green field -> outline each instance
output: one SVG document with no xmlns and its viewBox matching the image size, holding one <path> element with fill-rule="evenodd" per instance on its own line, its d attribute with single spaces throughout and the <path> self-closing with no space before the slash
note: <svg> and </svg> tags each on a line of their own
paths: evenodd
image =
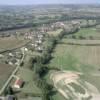
<svg viewBox="0 0 100 100">
<path fill-rule="evenodd" d="M 83 28 L 79 30 L 79 31 L 74 34 L 74 37 L 75 35 L 77 39 L 79 36 L 82 36 L 88 39 L 90 37 L 94 38 L 95 39 L 100 39 L 100 30 L 99 30 L 94 27 L 92 28 Z M 73 35 L 69 35 L 69 37 L 71 36 Z"/>
<path fill-rule="evenodd" d="M 40 94 L 41 92 L 39 88 L 34 84 L 33 77 L 33 72 L 28 69 L 22 68 L 18 71 L 17 75 L 24 80 L 25 83 L 23 88 L 20 90 L 24 93 L 26 93 L 31 94 L 29 93 L 34 94 Z"/>
</svg>

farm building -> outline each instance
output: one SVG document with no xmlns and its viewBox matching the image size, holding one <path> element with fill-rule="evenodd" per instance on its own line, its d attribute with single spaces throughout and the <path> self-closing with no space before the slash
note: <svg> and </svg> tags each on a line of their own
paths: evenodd
<svg viewBox="0 0 100 100">
<path fill-rule="evenodd" d="M 23 85 L 24 83 L 22 79 L 17 79 L 14 84 L 14 88 L 20 89 Z"/>
</svg>

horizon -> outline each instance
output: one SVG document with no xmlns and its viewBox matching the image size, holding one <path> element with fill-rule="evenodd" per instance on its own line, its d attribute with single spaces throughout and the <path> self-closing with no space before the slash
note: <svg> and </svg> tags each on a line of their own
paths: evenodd
<svg viewBox="0 0 100 100">
<path fill-rule="evenodd" d="M 82 4 L 84 5 L 89 4 L 87 5 L 91 4 L 89 5 L 93 4 L 91 5 L 96 4 L 100 4 L 100 1 L 98 0 L 83 0 L 85 1 L 79 0 L 66 0 L 68 1 L 64 0 L 58 0 L 60 1 L 56 0 L 48 0 L 50 1 L 42 0 L 37 0 L 39 1 L 35 0 L 20 0 L 22 1 L 14 0 L 5 0 L 7 1 L 4 0 L 2 1 L 0 1 L 0 5 L 53 5 L 54 4 L 59 5 L 62 4 L 62 5 L 66 4 L 64 5 L 75 4 L 73 5 Z"/>
</svg>

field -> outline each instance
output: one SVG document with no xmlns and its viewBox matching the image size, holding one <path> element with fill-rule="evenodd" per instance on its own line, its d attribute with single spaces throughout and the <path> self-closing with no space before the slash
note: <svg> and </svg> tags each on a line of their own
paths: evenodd
<svg viewBox="0 0 100 100">
<path fill-rule="evenodd" d="M 14 67 L 9 65 L 4 64 L 0 64 L 0 90 L 8 78 L 11 74 L 14 69 Z"/>
<path fill-rule="evenodd" d="M 48 34 L 51 35 L 55 36 L 59 35 L 62 31 L 62 29 L 59 29 L 55 31 L 49 31 Z"/>
<path fill-rule="evenodd" d="M 74 34 L 77 38 L 80 36 L 82 36 L 86 38 L 93 37 L 95 39 L 100 39 L 100 30 L 95 28 L 95 27 L 91 28 L 83 28 L 79 30 L 79 31 Z M 69 37 L 71 36 L 70 34 Z"/>
<path fill-rule="evenodd" d="M 33 72 L 28 69 L 22 68 L 18 71 L 17 75 L 19 78 L 20 76 L 21 80 L 22 78 L 25 83 L 24 86 L 21 90 L 22 93 L 24 93 L 31 94 L 29 93 L 34 94 L 40 94 L 41 92 L 39 88 L 35 86 L 37 85 L 34 84 L 33 77 Z"/>
<path fill-rule="evenodd" d="M 20 47 L 23 45 L 24 45 L 28 42 L 30 42 L 28 40 L 24 40 L 23 37 L 19 37 L 18 39 L 12 36 L 13 37 L 10 37 L 0 38 L 0 51 L 9 50 Z"/>
<path fill-rule="evenodd" d="M 61 43 L 62 44 L 58 44 L 52 55 L 53 55 L 54 59 L 52 60 L 51 61 L 50 65 L 53 66 L 60 68 L 67 69 L 72 69 L 74 66 L 74 69 L 78 69 L 78 70 L 80 69 L 76 67 L 79 67 L 84 64 L 84 66 L 88 66 L 92 67 L 92 66 L 94 67 L 95 65 L 97 69 L 97 65 L 99 68 L 100 62 L 99 63 L 100 55 L 100 47 L 98 46 L 87 46 L 71 45 L 67 44 L 67 40 L 65 39 L 63 39 Z"/>
<path fill-rule="evenodd" d="M 66 39 L 68 40 L 64 39 L 62 39 L 64 40 L 60 42 L 63 44 L 75 45 L 86 46 L 100 46 L 100 40 L 85 40 L 81 39 L 83 40 L 73 39 Z"/>
<path fill-rule="evenodd" d="M 82 92 L 81 88 L 85 85 L 85 88 L 89 87 L 87 94 L 93 97 L 98 99 L 89 99 L 90 100 L 99 100 L 98 98 L 100 98 L 99 91 L 100 93 L 100 84 L 99 86 L 100 80 L 100 60 L 100 46 L 98 45 L 96 46 L 94 45 L 99 43 L 99 40 L 95 41 L 95 42 L 91 40 L 92 41 L 82 40 L 74 40 L 66 39 L 64 38 L 57 46 L 52 54 L 53 58 L 49 64 L 52 68 L 53 67 L 61 69 L 62 73 L 64 71 L 66 71 L 66 78 L 67 76 L 67 71 L 78 72 L 82 74 L 77 82 L 85 83 L 81 84 L 80 87 L 75 84 L 73 84 L 73 82 L 70 84 L 74 89 L 77 88 L 75 91 L 79 91 Z M 70 88 L 66 88 L 70 85 L 65 84 L 65 81 L 61 81 L 63 78 L 56 84 L 56 87 L 59 92 L 59 88 L 63 90 L 60 94 L 68 90 L 65 90 L 65 88 L 70 90 L 67 91 L 69 91 L 71 90 L 71 86 Z M 74 100 L 81 100 L 83 99 L 77 98 L 78 94 L 75 94 L 74 91 L 72 95 L 68 94 L 70 99 L 67 100 L 72 100 L 74 97 L 75 95 L 76 99 Z M 80 45 L 71 45 L 67 43 L 69 42 L 73 42 L 77 44 L 78 42 Z M 95 44 L 93 45 L 88 46 L 86 45 L 81 45 L 82 44 Z M 59 100 L 56 95 L 58 94 L 54 95 L 55 100 Z M 53 85 L 55 82 L 57 81 L 53 81 Z M 88 99 L 84 99 L 84 100 L 88 100 Z M 60 76 L 62 76 L 61 73 Z M 69 81 L 68 79 L 67 83 Z M 92 93 L 94 94 L 92 95 L 91 93 Z M 53 78 L 55 77 L 54 75 Z M 97 93 L 98 95 L 95 94 Z M 69 79 L 71 79 L 70 77 Z M 63 98 L 62 100 L 64 100 Z M 66 79 L 67 81 L 67 78 Z"/>
</svg>

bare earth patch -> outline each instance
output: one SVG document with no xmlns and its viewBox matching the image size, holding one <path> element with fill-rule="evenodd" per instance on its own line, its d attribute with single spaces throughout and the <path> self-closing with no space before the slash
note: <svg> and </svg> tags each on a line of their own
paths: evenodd
<svg viewBox="0 0 100 100">
<path fill-rule="evenodd" d="M 81 79 L 80 80 L 80 75 L 82 75 L 82 73 L 75 72 L 69 71 L 60 71 L 52 73 L 51 72 L 50 78 L 53 82 L 55 87 L 58 91 L 58 92 L 62 94 L 62 96 L 63 96 L 68 100 L 72 99 L 75 100 L 84 100 L 82 99 L 87 100 L 100 100 L 100 94 L 97 88 L 93 85 L 92 84 Z"/>
</svg>

